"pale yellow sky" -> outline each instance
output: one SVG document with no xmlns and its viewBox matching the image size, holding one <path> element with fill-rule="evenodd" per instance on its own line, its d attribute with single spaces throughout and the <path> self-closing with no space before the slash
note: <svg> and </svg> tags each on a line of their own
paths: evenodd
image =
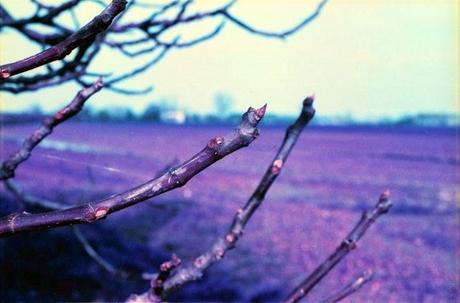
<svg viewBox="0 0 460 303">
<path fill-rule="evenodd" d="M 171 51 L 160 64 L 145 74 L 122 84 L 123 86 L 141 88 L 152 83 L 156 89 L 147 96 L 128 97 L 105 91 L 94 96 L 89 103 L 96 108 L 111 106 L 131 106 L 139 111 L 150 102 L 166 98 L 175 101 L 179 107 L 194 111 L 209 112 L 214 110 L 213 98 L 217 92 L 227 93 L 234 98 L 234 111 L 243 111 L 249 106 L 258 106 L 268 101 L 270 112 L 286 114 L 295 114 L 303 97 L 312 93 L 316 93 L 318 113 L 324 115 L 351 114 L 358 118 L 394 117 L 409 113 L 426 112 L 459 112 L 459 1 L 402 0 L 396 1 L 335 0 L 328 3 L 319 17 L 295 35 L 284 41 L 263 38 L 252 35 L 228 23 L 221 34 L 213 40 L 188 49 Z M 261 29 L 282 29 L 294 24 L 314 9 L 318 1 L 310 0 L 270 1 L 244 0 L 236 3 L 231 11 L 246 21 Z M 19 95 L 1 94 L 2 110 L 19 110 L 36 103 L 49 104 L 48 110 L 65 105 L 77 90 L 77 86 L 69 84 L 59 88 Z M 1 62 L 5 63 L 31 54 L 38 50 L 11 31 L 4 31 L 1 36 Z M 123 70 L 143 61 L 127 61 L 109 52 L 99 58 L 95 66 L 103 70 Z M 190 28 L 181 28 L 184 38 L 208 30 L 212 24 L 202 23 Z M 25 0 L 2 0 L 3 4 L 26 15 Z M 101 8 L 88 3 L 78 14 L 89 18 Z M 198 1 L 193 9 L 218 5 L 217 1 Z M 128 18 L 140 18 L 138 13 Z"/>
</svg>

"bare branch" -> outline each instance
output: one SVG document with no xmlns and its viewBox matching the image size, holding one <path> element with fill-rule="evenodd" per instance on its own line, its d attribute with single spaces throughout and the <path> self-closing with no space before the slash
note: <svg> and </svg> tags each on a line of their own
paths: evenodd
<svg viewBox="0 0 460 303">
<path fill-rule="evenodd" d="M 359 275 L 359 276 L 354 278 L 350 283 L 346 285 L 341 289 L 337 292 L 325 299 L 320 301 L 320 303 L 333 303 L 341 301 L 341 300 L 357 291 L 364 285 L 368 282 L 372 280 L 373 275 L 372 271 L 368 270 Z"/>
<path fill-rule="evenodd" d="M 231 23 L 253 34 L 263 36 L 267 38 L 277 38 L 284 39 L 300 30 L 318 16 L 326 3 L 326 0 L 321 0 L 315 10 L 294 27 L 281 31 L 267 31 L 258 29 L 241 20 L 230 12 L 235 0 L 211 10 L 186 14 L 192 0 L 180 1 L 173 0 L 166 4 L 141 4 L 136 1 L 131 1 L 129 5 L 125 5 L 125 0 L 114 0 L 105 10 L 117 6 L 119 11 L 112 10 L 112 14 L 107 17 L 108 23 L 98 27 L 94 25 L 90 30 L 86 30 L 89 25 L 100 19 L 104 12 L 78 31 L 72 34 L 71 30 L 56 22 L 57 16 L 68 9 L 72 17 L 73 10 L 80 2 L 76 0 L 69 0 L 57 6 L 44 5 L 37 0 L 30 0 L 38 6 L 35 15 L 21 19 L 16 19 L 8 13 L 4 7 L 0 5 L 0 24 L 14 28 L 31 40 L 40 44 L 54 45 L 48 49 L 34 56 L 9 64 L 0 66 L 0 90 L 16 93 L 36 90 L 72 81 L 79 83 L 86 82 L 82 78 L 92 73 L 88 68 L 95 55 L 87 55 L 91 50 L 96 49 L 93 53 L 99 53 L 100 46 L 93 46 L 97 33 L 104 32 L 105 36 L 98 35 L 101 44 L 115 49 L 127 57 L 134 57 L 155 52 L 159 48 L 165 50 L 155 58 L 151 59 L 133 70 L 107 79 L 107 88 L 115 92 L 128 95 L 145 94 L 151 91 L 151 87 L 139 89 L 131 89 L 115 86 L 115 82 L 124 81 L 147 71 L 163 58 L 167 50 L 190 47 L 211 39 L 218 35 L 227 23 Z M 213 28 L 196 37 L 180 42 L 176 38 L 173 42 L 168 38 L 163 38 L 177 26 L 199 22 L 209 18 L 220 22 Z M 76 48 L 80 49 L 73 60 L 68 62 L 64 61 L 61 67 L 44 74 L 22 77 L 10 77 L 16 74 L 63 58 Z M 121 22 L 122 15 L 131 9 L 131 7 L 140 7 L 154 10 L 151 14 L 142 20 L 127 22 Z M 51 33 L 32 30 L 27 26 L 36 23 L 43 24 L 55 31 Z M 129 31 L 136 31 L 142 35 L 133 39 L 126 38 Z M 92 1 L 103 6 L 103 1 Z M 73 18 L 74 24 L 79 22 Z M 174 15 L 170 14 L 175 9 Z"/>
<path fill-rule="evenodd" d="M 46 15 L 38 15 L 39 9 L 37 9 L 37 13 L 31 17 L 17 20 L 13 20 L 9 18 L 8 19 L 4 19 L 0 22 L 0 26 L 8 26 L 16 28 L 19 28 L 25 25 L 35 23 L 49 24 L 52 23 L 53 19 L 59 15 L 63 12 L 75 6 L 79 3 L 79 0 L 70 0 L 55 7 L 51 7 L 45 6 L 37 2 L 38 8 L 46 8 L 48 11 Z"/>
<path fill-rule="evenodd" d="M 21 76 L 8 79 L 6 81 L 0 82 L 0 90 L 8 91 L 16 94 L 26 91 L 34 91 L 46 87 L 50 87 L 74 80 L 78 82 L 81 76 L 94 76 L 94 73 L 88 72 L 87 69 L 94 57 L 100 52 L 103 35 L 99 35 L 94 43 L 92 41 L 80 46 L 74 58 L 70 61 L 62 60 L 62 65 L 57 69 L 53 69 L 48 65 L 48 71 L 42 74 L 38 74 L 31 76 Z M 89 84 L 82 86 L 87 88 L 91 85 Z M 91 51 L 87 49 L 91 47 Z"/>
<path fill-rule="evenodd" d="M 145 71 L 146 70 L 151 67 L 158 63 L 166 54 L 170 48 L 171 47 L 165 47 L 157 54 L 155 54 L 153 58 L 149 61 L 140 67 L 136 68 L 129 72 L 116 77 L 109 80 L 107 83 L 109 86 L 126 79 L 134 76 Z"/>
<path fill-rule="evenodd" d="M 267 31 L 258 29 L 239 19 L 237 17 L 230 13 L 230 9 L 236 1 L 231 1 L 223 6 L 210 11 L 196 13 L 192 15 L 183 17 L 183 12 L 188 4 L 188 2 L 182 3 L 182 10 L 175 19 L 156 19 L 163 12 L 154 14 L 148 18 L 142 21 L 129 23 L 114 27 L 111 31 L 116 32 L 124 32 L 128 30 L 139 29 L 148 32 L 150 28 L 160 27 L 157 33 L 162 32 L 175 25 L 189 23 L 205 19 L 220 17 L 253 34 L 263 36 L 269 38 L 275 38 L 284 39 L 298 31 L 318 17 L 327 2 L 327 0 L 320 1 L 315 10 L 299 23 L 291 28 L 281 31 Z M 176 5 L 174 1 L 172 7 Z"/>
<path fill-rule="evenodd" d="M 247 23 L 246 23 L 234 16 L 227 10 L 224 10 L 220 13 L 225 16 L 227 20 L 229 20 L 243 29 L 253 34 L 254 34 L 270 38 L 275 38 L 284 39 L 298 31 L 306 25 L 318 17 L 321 11 L 327 2 L 327 0 L 322 0 L 318 5 L 313 13 L 308 16 L 297 25 L 289 29 L 282 31 L 277 32 L 275 31 L 266 31 L 257 29 Z"/>
<path fill-rule="evenodd" d="M 60 42 L 65 39 L 68 35 L 61 33 L 44 34 L 37 31 L 31 30 L 26 28 L 24 23 L 24 25 L 16 26 L 15 28 L 28 38 L 33 41 L 38 43 L 42 43 L 50 45 L 54 45 Z M 14 25 L 15 20 L 3 6 L 0 2 L 0 20 L 6 23 L 13 23 Z"/>
<path fill-rule="evenodd" d="M 59 203 L 36 196 L 26 191 L 18 184 L 12 179 L 8 179 L 3 181 L 6 187 L 15 197 L 17 201 L 21 201 L 29 205 L 36 206 L 50 210 L 56 210 L 65 209 L 67 206 Z M 127 274 L 125 271 L 118 270 L 101 256 L 97 252 L 88 241 L 81 232 L 78 226 L 72 226 L 74 234 L 78 240 L 82 245 L 86 253 L 99 265 L 104 269 L 109 272 L 113 274 L 118 274 L 122 276 L 126 276 Z"/>
<path fill-rule="evenodd" d="M 301 113 L 297 120 L 287 130 L 283 142 L 278 151 L 274 159 L 270 164 L 258 186 L 244 207 L 238 210 L 225 236 L 217 239 L 209 249 L 185 267 L 179 268 L 173 276 L 165 282 L 163 294 L 157 294 L 164 298 L 171 291 L 178 288 L 187 283 L 201 278 L 207 269 L 217 262 L 222 259 L 227 251 L 233 248 L 243 233 L 245 226 L 264 199 L 265 195 L 279 174 L 298 138 L 303 129 L 313 117 L 315 112 L 313 105 L 313 97 L 308 97 L 304 100 Z M 151 300 L 151 290 L 135 297 L 140 300 L 147 301 Z"/>
<path fill-rule="evenodd" d="M 12 76 L 35 68 L 66 57 L 72 50 L 95 39 L 96 35 L 106 30 L 117 15 L 125 9 L 126 4 L 126 0 L 113 0 L 110 5 L 91 21 L 79 30 L 61 42 L 33 56 L 20 60 L 16 62 L 0 66 L 0 79 L 7 79 Z"/>
<path fill-rule="evenodd" d="M 2 163 L 0 170 L 0 180 L 8 179 L 14 176 L 16 168 L 30 157 L 32 150 L 47 136 L 52 133 L 54 127 L 77 114 L 82 108 L 85 102 L 94 94 L 100 90 L 103 86 L 102 80 L 99 79 L 89 87 L 78 92 L 70 104 L 69 104 L 59 111 L 53 116 L 49 117 L 42 122 L 41 126 L 32 133 L 24 142 L 21 148 L 7 160 Z"/>
<path fill-rule="evenodd" d="M 176 168 L 158 178 L 150 180 L 143 184 L 121 193 L 96 202 L 91 202 L 67 209 L 35 214 L 23 213 L 14 213 L 0 219 L 0 237 L 11 235 L 26 231 L 52 228 L 71 224 L 90 223 L 103 218 L 112 213 L 184 185 L 187 181 L 206 168 L 227 155 L 241 148 L 249 145 L 258 135 L 257 125 L 264 115 L 266 107 L 257 109 L 251 108 L 243 115 L 241 123 L 230 133 L 223 137 L 217 137 L 210 140 L 204 149 Z"/>
<path fill-rule="evenodd" d="M 92 246 L 83 234 L 78 226 L 72 226 L 72 229 L 78 240 L 82 245 L 86 253 L 99 265 L 108 272 L 112 274 L 116 274 L 125 275 L 127 274 L 117 269 L 111 264 L 107 261 L 101 256 L 97 252 Z"/>
<path fill-rule="evenodd" d="M 302 282 L 289 294 L 285 301 L 287 303 L 292 303 L 297 302 L 308 294 L 329 272 L 338 263 L 350 252 L 357 247 L 357 242 L 364 234 L 367 230 L 375 221 L 379 216 L 388 212 L 392 205 L 388 198 L 390 193 L 386 190 L 380 197 L 374 208 L 370 212 L 364 211 L 360 220 L 352 230 L 331 255 L 319 266 Z"/>
<path fill-rule="evenodd" d="M 43 198 L 33 195 L 26 191 L 16 182 L 12 179 L 4 180 L 5 187 L 14 195 L 17 200 L 25 202 L 30 205 L 35 206 L 43 207 L 43 208 L 56 210 L 57 209 L 65 209 L 66 207 L 65 205 Z"/>
</svg>

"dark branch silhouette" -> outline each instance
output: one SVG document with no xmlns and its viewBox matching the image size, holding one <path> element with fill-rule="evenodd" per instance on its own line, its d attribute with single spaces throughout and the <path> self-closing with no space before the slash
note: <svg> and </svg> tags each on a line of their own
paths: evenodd
<svg viewBox="0 0 460 303">
<path fill-rule="evenodd" d="M 1 18 L 0 26 L 7 26 L 15 28 L 21 28 L 26 25 L 35 23 L 39 23 L 47 25 L 53 23 L 53 19 L 58 16 L 62 13 L 76 6 L 79 2 L 79 0 L 72 0 L 65 2 L 60 5 L 54 7 L 52 6 L 46 6 L 38 2 L 34 2 L 38 5 L 35 13 L 33 16 L 26 18 L 15 20 L 11 18 Z M 46 9 L 47 13 L 44 15 L 39 14 L 41 9 Z"/>
<path fill-rule="evenodd" d="M 326 0 L 321 0 L 315 10 L 294 26 L 285 30 L 275 31 L 265 31 L 247 23 L 231 12 L 231 8 L 236 5 L 236 1 L 232 1 L 219 7 L 206 11 L 189 13 L 192 1 L 172 1 L 163 5 L 149 5 L 132 0 L 126 5 L 126 0 L 113 0 L 104 10 L 89 23 L 75 32 L 58 22 L 57 17 L 68 12 L 76 25 L 80 24 L 74 12 L 82 1 L 70 0 L 56 6 L 46 6 L 35 0 L 30 0 L 36 7 L 36 13 L 30 17 L 15 19 L 1 3 L 0 6 L 0 27 L 14 29 L 37 44 L 51 47 L 34 56 L 12 63 L 0 66 L 0 90 L 16 93 L 37 90 L 71 81 L 85 87 L 94 80 L 94 76 L 100 74 L 91 69 L 91 64 L 104 47 L 114 48 L 120 55 L 130 58 L 151 54 L 151 58 L 144 61 L 138 66 L 122 74 L 115 74 L 104 77 L 107 84 L 106 89 L 123 94 L 144 94 L 151 91 L 151 87 L 141 89 L 121 88 L 115 84 L 132 78 L 150 69 L 172 49 L 191 47 L 214 38 L 221 32 L 226 24 L 232 24 L 251 34 L 267 38 L 284 39 L 292 35 L 317 18 L 326 4 Z M 205 20 L 215 20 L 216 25 L 198 36 L 184 40 L 180 35 L 171 39 L 170 34 L 177 26 L 184 26 Z M 122 17 L 135 7 L 153 11 L 144 19 L 125 22 Z M 48 72 L 16 77 L 13 76 L 46 64 L 61 59 L 61 64 L 58 68 L 47 65 Z M 46 25 L 47 31 L 31 29 L 31 25 L 37 24 Z M 63 59 L 75 49 L 76 53 L 69 60 Z M 137 38 L 126 38 L 132 33 Z M 103 1 L 93 1 L 104 6 Z"/>
<path fill-rule="evenodd" d="M 285 301 L 287 303 L 292 303 L 297 302 L 308 294 L 335 266 L 337 264 L 357 246 L 357 242 L 380 215 L 387 213 L 392 205 L 388 198 L 390 193 L 386 190 L 380 197 L 374 208 L 370 211 L 363 212 L 361 219 L 347 236 L 330 256 L 319 266 L 302 282 L 289 294 Z"/>
<path fill-rule="evenodd" d="M 49 48 L 33 56 L 20 60 L 16 62 L 0 66 L 0 79 L 7 79 L 12 76 L 35 68 L 57 60 L 62 60 L 76 48 L 94 41 L 96 35 L 106 30 L 112 22 L 115 17 L 125 9 L 126 4 L 126 0 L 113 0 L 110 5 L 91 21 L 78 31 L 74 33 L 64 40 L 56 45 Z"/>
<path fill-rule="evenodd" d="M 313 106 L 313 96 L 306 98 L 303 102 L 302 110 L 295 123 L 288 127 L 283 141 L 274 159 L 270 164 L 258 186 L 243 208 L 238 210 L 225 236 L 218 238 L 210 248 L 188 265 L 180 268 L 175 272 L 173 276 L 165 281 L 162 294 L 155 293 L 156 297 L 152 295 L 152 289 L 138 296 L 133 295 L 130 300 L 156 301 L 152 299 L 160 296 L 164 298 L 171 290 L 176 289 L 188 282 L 200 279 L 208 268 L 223 258 L 226 252 L 235 247 L 236 243 L 243 234 L 244 229 L 247 223 L 257 209 L 262 203 L 267 192 L 280 173 L 290 153 L 302 131 L 313 117 L 315 113 Z"/>
</svg>

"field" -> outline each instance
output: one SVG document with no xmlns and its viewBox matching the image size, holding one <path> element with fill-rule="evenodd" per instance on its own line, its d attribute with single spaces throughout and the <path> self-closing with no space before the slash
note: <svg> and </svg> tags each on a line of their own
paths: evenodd
<svg viewBox="0 0 460 303">
<path fill-rule="evenodd" d="M 458 138 L 455 129 L 381 128 L 339 128 L 313 127 L 305 130 L 280 175 L 235 248 L 199 282 L 191 283 L 173 296 L 172 301 L 279 301 L 335 248 L 358 220 L 362 210 L 372 207 L 383 190 L 390 189 L 394 207 L 371 227 L 353 252 L 327 276 L 313 292 L 309 301 L 316 301 L 348 282 L 354 276 L 367 269 L 375 271 L 374 279 L 361 290 L 344 301 L 351 302 L 459 302 L 459 292 L 459 169 Z M 186 186 L 112 215 L 103 221 L 81 227 L 82 231 L 100 254 L 118 268 L 129 273 L 128 277 L 113 275 L 105 271 L 86 254 L 69 227 L 29 233 L 0 240 L 0 301 L 64 301 L 123 300 L 130 294 L 145 291 L 149 282 L 141 279 L 142 272 L 154 273 L 174 252 L 185 262 L 192 260 L 225 232 L 236 210 L 244 205 L 273 157 L 284 135 L 284 129 L 260 125 L 261 136 L 249 146 L 223 159 L 191 180 Z M 34 152 L 31 158 L 17 169 L 17 180 L 28 190 L 40 196 L 71 205 L 108 196 L 148 180 L 177 159 L 184 161 L 204 146 L 210 138 L 226 133 L 230 127 L 180 126 L 70 122 L 62 125 Z M 1 158 L 5 159 L 36 125 L 29 124 L 1 127 Z M 13 197 L 2 187 L 0 192 L 2 216 L 18 209 Z"/>
</svg>

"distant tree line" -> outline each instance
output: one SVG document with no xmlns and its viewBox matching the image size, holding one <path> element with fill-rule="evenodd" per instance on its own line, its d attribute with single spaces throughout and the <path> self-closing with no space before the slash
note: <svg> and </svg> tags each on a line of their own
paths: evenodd
<svg viewBox="0 0 460 303">
<path fill-rule="evenodd" d="M 214 104 L 216 108 L 216 112 L 199 114 L 181 109 L 172 102 L 163 100 L 149 104 L 141 113 L 137 113 L 130 108 L 126 107 L 118 107 L 104 108 L 100 110 L 88 107 L 83 108 L 75 120 L 93 122 L 138 122 L 172 124 L 205 125 L 228 125 L 237 123 L 240 119 L 240 114 L 233 111 L 231 99 L 217 93 Z M 452 114 L 418 113 L 420 114 L 407 115 L 397 118 L 384 118 L 374 121 L 358 121 L 349 116 L 319 116 L 312 124 L 318 126 L 389 126 L 414 127 L 460 127 L 460 120 L 458 115 Z M 39 106 L 35 105 L 25 112 L 13 114 L 14 113 L 0 113 L 0 122 L 3 124 L 14 124 L 34 122 L 43 118 L 47 115 Z M 277 126 L 287 126 L 292 119 L 290 116 L 273 114 L 268 114 L 265 124 Z"/>
</svg>

